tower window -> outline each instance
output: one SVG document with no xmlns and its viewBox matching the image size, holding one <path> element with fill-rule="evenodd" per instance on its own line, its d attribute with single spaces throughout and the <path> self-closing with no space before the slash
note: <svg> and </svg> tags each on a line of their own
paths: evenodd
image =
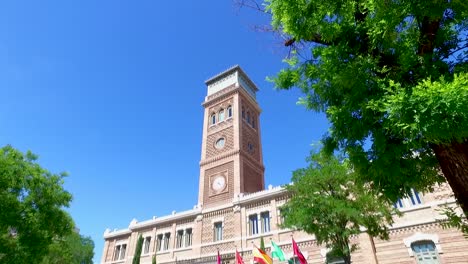
<svg viewBox="0 0 468 264">
<path fill-rule="evenodd" d="M 248 152 L 252 153 L 254 150 L 254 145 L 250 142 L 248 142 L 247 149 L 248 147 Z"/>
<path fill-rule="evenodd" d="M 438 253 L 435 246 L 434 242 L 430 241 L 418 241 L 411 244 L 411 248 L 417 261 L 417 263 L 424 264 L 435 264 L 440 263 L 439 260 Z"/>
<path fill-rule="evenodd" d="M 242 118 L 245 119 L 245 110 L 243 106 L 242 109 Z"/>
<path fill-rule="evenodd" d="M 250 114 L 251 113 L 247 112 L 247 123 L 251 124 L 250 123 L 251 120 L 250 119 Z"/>
<path fill-rule="evenodd" d="M 257 214 L 254 214 L 249 216 L 249 231 L 250 235 L 254 235 L 258 234 L 258 219 Z"/>
<path fill-rule="evenodd" d="M 216 116 L 217 115 L 213 114 L 211 116 L 211 125 L 214 125 L 216 122 Z"/>
<path fill-rule="evenodd" d="M 214 241 L 221 241 L 223 238 L 223 226 L 222 222 L 217 222 L 215 223 L 214 224 Z"/>
<path fill-rule="evenodd" d="M 232 116 L 232 107 L 230 106 L 229 105 L 227 109 L 228 117 L 229 118 L 233 117 Z"/>
<path fill-rule="evenodd" d="M 222 149 L 225 145 L 225 138 L 223 137 L 219 138 L 215 143 L 215 148 L 218 149 Z"/>
<path fill-rule="evenodd" d="M 218 114 L 218 121 L 220 122 L 224 121 L 225 115 L 224 109 L 221 109 Z"/>
<path fill-rule="evenodd" d="M 255 117 L 252 117 L 252 124 L 251 122 L 252 128 L 254 128 L 256 127 L 255 121 Z"/>
</svg>

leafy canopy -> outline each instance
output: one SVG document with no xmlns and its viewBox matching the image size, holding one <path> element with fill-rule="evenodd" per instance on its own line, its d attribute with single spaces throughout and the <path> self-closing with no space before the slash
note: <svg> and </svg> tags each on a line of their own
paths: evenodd
<svg viewBox="0 0 468 264">
<path fill-rule="evenodd" d="M 47 254 L 49 245 L 53 243 L 54 239 L 68 235 L 73 229 L 74 225 L 70 216 L 62 207 L 68 207 L 73 196 L 63 189 L 63 179 L 66 174 L 54 174 L 43 168 L 36 162 L 37 156 L 28 151 L 24 154 L 10 146 L 6 146 L 0 149 L 0 263 L 39 263 L 43 257 Z"/>
<path fill-rule="evenodd" d="M 361 227 L 365 227 L 367 233 L 373 236 L 378 236 L 384 239 L 388 239 L 388 224 L 393 223 L 392 214 L 396 212 L 388 201 L 367 186 L 355 183 L 356 174 L 351 169 L 347 162 L 321 152 L 312 154 L 308 159 L 310 166 L 293 171 L 292 184 L 286 187 L 292 196 L 281 209 L 284 216 L 284 226 L 296 228 L 315 235 L 318 244 L 323 244 L 332 249 L 333 254 L 342 257 L 349 262 L 351 253 L 355 248 L 350 242 L 350 237 L 362 233 Z"/>
<path fill-rule="evenodd" d="M 60 264 L 64 263 L 71 264 L 92 264 L 94 255 L 94 243 L 91 238 L 83 236 L 73 231 L 72 233 L 62 238 L 54 239 L 54 241 L 49 247 L 48 253 L 42 260 L 41 264 Z"/>
<path fill-rule="evenodd" d="M 325 112 L 331 124 L 330 132 L 324 138 L 325 149 L 330 153 L 336 149 L 344 149 L 355 169 L 365 182 L 370 182 L 394 201 L 414 188 L 422 190 L 430 188 L 433 184 L 444 180 L 439 173 L 439 164 L 460 202 L 462 197 L 468 209 L 468 196 L 455 188 L 456 184 L 450 180 L 466 174 L 468 166 L 468 2 L 464 0 L 444 1 L 415 1 L 411 0 L 389 1 L 362 0 L 358 1 L 312 0 L 266 0 L 267 9 L 272 15 L 272 25 L 288 37 L 287 45 L 295 45 L 292 55 L 286 62 L 287 66 L 272 79 L 278 89 L 300 88 L 304 95 L 298 102 L 312 110 Z M 445 163 L 441 158 L 450 159 L 453 155 L 443 155 L 441 145 L 450 147 L 459 143 L 452 153 L 462 153 L 459 160 Z M 467 178 L 460 183 L 468 182 Z"/>
</svg>

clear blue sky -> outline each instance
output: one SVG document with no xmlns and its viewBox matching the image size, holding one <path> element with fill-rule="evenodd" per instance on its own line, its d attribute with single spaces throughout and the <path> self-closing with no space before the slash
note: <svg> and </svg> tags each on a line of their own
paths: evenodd
<svg viewBox="0 0 468 264">
<path fill-rule="evenodd" d="M 275 91 L 272 84 L 265 80 L 266 76 L 272 76 L 284 66 L 282 60 L 288 52 L 272 34 L 255 32 L 253 26 L 268 23 L 268 17 L 246 10 L 237 10 L 232 1 L 102 1 L 25 1 L 2 1 L 0 8 L 0 145 L 10 144 L 23 151 L 31 150 L 40 156 L 39 163 L 53 172 L 67 171 L 71 175 L 66 178 L 65 187 L 75 197 L 69 210 L 82 234 L 91 236 L 95 243 L 95 261 L 100 261 L 103 244 L 103 233 L 106 228 L 126 228 L 132 219 L 144 220 L 191 208 L 197 203 L 198 182 L 201 145 L 203 109 L 201 105 L 206 93 L 205 80 L 235 64 L 239 64 L 259 87 L 258 100 L 263 111 L 261 118 L 266 184 L 279 185 L 290 181 L 291 171 L 304 166 L 312 142 L 317 142 L 329 127 L 324 116 L 310 112 L 295 104 L 300 94 L 296 91 Z"/>
</svg>

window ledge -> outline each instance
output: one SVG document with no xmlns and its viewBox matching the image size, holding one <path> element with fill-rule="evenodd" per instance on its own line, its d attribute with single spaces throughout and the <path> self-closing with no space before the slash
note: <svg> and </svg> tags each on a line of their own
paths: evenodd
<svg viewBox="0 0 468 264">
<path fill-rule="evenodd" d="M 192 250 L 193 246 L 189 246 L 187 247 L 183 247 L 174 249 L 173 252 L 177 252 L 186 251 Z"/>
</svg>

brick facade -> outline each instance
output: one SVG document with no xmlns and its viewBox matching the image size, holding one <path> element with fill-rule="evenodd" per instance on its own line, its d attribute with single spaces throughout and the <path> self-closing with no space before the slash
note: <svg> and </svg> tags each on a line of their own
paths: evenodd
<svg viewBox="0 0 468 264">
<path fill-rule="evenodd" d="M 282 220 L 280 208 L 288 198 L 288 193 L 280 187 L 264 189 L 263 164 L 260 131 L 260 109 L 256 103 L 255 97 L 256 87 L 240 68 L 236 66 L 208 80 L 208 93 L 203 104 L 205 110 L 200 167 L 200 182 L 198 203 L 193 209 L 140 222 L 133 219 L 128 228 L 114 231 L 107 230 L 104 234 L 105 243 L 101 260 L 101 264 L 128 264 L 132 262 L 137 238 L 139 234 L 152 238 L 148 253 L 143 252 L 140 264 L 150 264 L 152 256 L 156 255 L 158 263 L 215 263 L 218 249 L 225 263 L 234 263 L 234 253 L 236 249 L 242 254 L 245 262 L 251 262 L 253 245 L 259 245 L 263 236 L 268 253 L 270 250 L 270 239 L 282 248 L 288 258 L 292 255 L 291 236 L 295 239 L 310 264 L 326 263 L 327 248 L 316 243 L 314 236 L 303 232 L 279 228 Z M 390 240 L 384 240 L 371 237 L 364 232 L 351 240 L 358 248 L 352 255 L 353 263 L 371 264 L 400 263 L 413 264 L 417 262 L 411 247 L 412 243 L 429 240 L 436 245 L 439 263 L 468 263 L 468 240 L 456 229 L 442 229 L 438 222 L 441 218 L 439 210 L 442 205 L 455 205 L 450 188 L 446 183 L 434 187 L 434 193 L 419 194 L 420 201 L 411 203 L 407 200 L 401 205 L 402 217 L 395 218 L 395 222 L 390 228 Z M 232 107 L 232 116 L 216 123 L 212 124 L 211 116 L 228 107 Z M 216 190 L 212 189 L 216 177 L 224 177 L 226 187 Z M 176 242 L 178 234 L 189 230 L 190 235 L 183 238 L 185 244 L 179 247 Z M 254 232 L 251 226 L 251 219 L 262 221 L 262 228 Z M 222 148 L 214 146 L 219 138 L 226 139 Z M 163 243 L 158 239 L 168 235 L 167 246 L 162 247 Z M 118 254 L 125 246 L 125 254 Z M 221 239 L 215 239 L 216 235 L 220 235 Z M 249 111 L 250 120 L 246 119 Z"/>
</svg>

